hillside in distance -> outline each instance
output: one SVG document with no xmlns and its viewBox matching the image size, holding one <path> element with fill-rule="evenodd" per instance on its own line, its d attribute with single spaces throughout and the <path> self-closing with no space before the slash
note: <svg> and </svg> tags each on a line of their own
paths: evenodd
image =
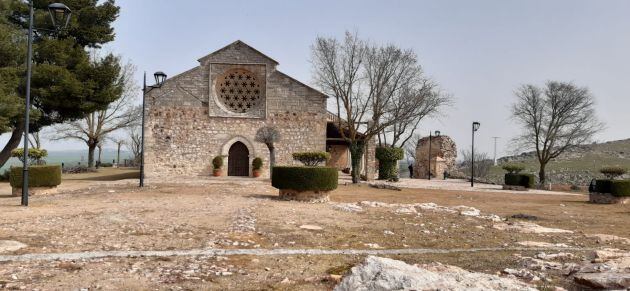
<svg viewBox="0 0 630 291">
<path fill-rule="evenodd" d="M 611 141 L 584 145 L 570 149 L 549 163 L 546 170 L 550 184 L 563 184 L 586 185 L 594 178 L 604 177 L 598 172 L 602 167 L 611 166 L 620 166 L 630 170 L 630 139 Z M 534 152 L 528 152 L 517 155 L 505 157 L 498 159 L 499 166 L 492 170 L 490 180 L 497 182 L 502 181 L 503 172 L 500 168 L 500 165 L 506 163 L 523 163 L 526 167 L 525 172 L 533 173 L 537 175 L 538 171 L 538 163 Z"/>
</svg>

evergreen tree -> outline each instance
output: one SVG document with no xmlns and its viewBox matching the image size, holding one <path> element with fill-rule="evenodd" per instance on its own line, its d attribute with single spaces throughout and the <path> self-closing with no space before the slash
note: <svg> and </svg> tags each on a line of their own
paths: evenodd
<svg viewBox="0 0 630 291">
<path fill-rule="evenodd" d="M 112 23 L 118 17 L 119 9 L 113 0 L 104 1 L 92 0 L 64 0 L 65 4 L 72 9 L 72 17 L 66 30 L 55 33 L 47 10 L 48 0 L 35 0 L 35 27 L 40 28 L 34 36 L 33 57 L 32 97 L 33 113 L 31 131 L 36 133 L 44 126 L 77 119 L 97 110 L 102 110 L 120 97 L 122 90 L 118 79 L 121 68 L 119 59 L 112 55 L 104 57 L 98 61 L 90 61 L 89 49 L 98 49 L 104 44 L 113 40 L 115 36 Z M 12 58 L 0 61 L 0 71 L 15 72 L 5 81 L 0 81 L 0 103 L 24 104 L 25 90 L 25 55 L 26 43 L 23 36 L 28 26 L 28 5 L 26 1 L 18 0 L 0 0 L 0 23 L 6 30 L 9 36 L 2 37 L 4 32 L 0 29 L 0 54 L 5 53 L 2 49 L 11 46 L 19 52 L 12 53 L 10 49 L 5 52 Z M 4 131 L 11 131 L 11 137 L 0 153 L 0 167 L 8 160 L 11 151 L 19 145 L 23 132 L 23 116 L 18 111 L 10 110 L 0 113 L 0 131 L 4 123 Z"/>
</svg>

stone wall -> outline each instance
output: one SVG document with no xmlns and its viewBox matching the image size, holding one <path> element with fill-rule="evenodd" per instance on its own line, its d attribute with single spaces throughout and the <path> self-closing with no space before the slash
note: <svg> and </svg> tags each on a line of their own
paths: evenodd
<svg viewBox="0 0 630 291">
<path fill-rule="evenodd" d="M 239 140 L 248 147 L 251 175 L 251 162 L 256 156 L 263 159 L 263 176 L 269 176 L 269 153 L 265 145 L 255 142 L 255 135 L 258 129 L 265 126 L 276 126 L 283 137 L 276 145 L 276 161 L 278 165 L 286 165 L 297 164 L 293 161 L 291 153 L 301 151 L 324 151 L 326 136 L 326 96 L 319 92 L 276 70 L 276 62 L 241 42 L 236 42 L 200 60 L 200 66 L 168 79 L 161 88 L 151 90 L 146 96 L 145 155 L 145 172 L 147 177 L 170 175 L 209 175 L 212 170 L 211 159 L 218 155 L 227 155 L 230 146 Z M 244 114 L 236 114 L 222 108 L 214 97 L 216 93 L 213 81 L 220 72 L 234 68 L 244 68 L 263 76 L 265 87 L 263 109 Z"/>
<path fill-rule="evenodd" d="M 457 156 L 457 150 L 454 141 L 448 136 L 431 137 L 431 171 L 432 177 L 439 179 L 444 179 L 444 170 L 451 172 L 455 169 L 455 165 Z M 416 148 L 416 159 L 414 167 L 414 177 L 424 179 L 428 178 L 429 168 L 429 137 L 424 137 L 418 141 L 418 144 Z"/>
</svg>

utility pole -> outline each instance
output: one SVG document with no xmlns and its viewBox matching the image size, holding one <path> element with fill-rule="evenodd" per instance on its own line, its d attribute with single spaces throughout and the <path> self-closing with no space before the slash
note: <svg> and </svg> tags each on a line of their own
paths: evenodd
<svg viewBox="0 0 630 291">
<path fill-rule="evenodd" d="M 494 140 L 494 159 L 493 159 L 495 167 L 497 164 L 497 140 L 501 137 L 492 137 Z"/>
</svg>

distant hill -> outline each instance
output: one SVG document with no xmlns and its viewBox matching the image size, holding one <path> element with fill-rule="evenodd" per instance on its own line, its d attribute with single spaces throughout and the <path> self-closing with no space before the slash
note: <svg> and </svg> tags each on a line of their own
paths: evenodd
<svg viewBox="0 0 630 291">
<path fill-rule="evenodd" d="M 79 163 L 83 164 L 87 164 L 87 148 L 84 150 L 75 150 L 53 151 L 49 151 L 46 160 L 47 164 L 59 164 L 63 163 L 68 166 L 75 165 Z M 102 158 L 103 162 L 111 162 L 116 159 L 117 154 L 117 150 L 113 149 L 103 149 Z M 11 158 L 0 170 L 2 172 L 9 167 L 13 165 L 21 165 L 21 162 L 15 158 Z M 121 163 L 124 159 L 128 159 L 133 155 L 129 152 L 121 149 L 120 157 Z M 96 151 L 95 158 L 96 159 L 98 155 L 98 151 Z"/>
<path fill-rule="evenodd" d="M 611 141 L 580 146 L 569 150 L 559 157 L 548 164 L 547 171 L 549 182 L 556 184 L 564 184 L 587 185 L 594 178 L 602 177 L 599 171 L 602 167 L 609 166 L 621 166 L 630 169 L 630 138 L 625 140 Z M 498 160 L 499 166 L 492 170 L 490 180 L 497 182 L 502 182 L 503 171 L 499 168 L 501 164 L 514 162 L 526 164 L 526 172 L 538 174 L 538 162 L 533 151 L 514 156 L 503 157 Z"/>
</svg>

